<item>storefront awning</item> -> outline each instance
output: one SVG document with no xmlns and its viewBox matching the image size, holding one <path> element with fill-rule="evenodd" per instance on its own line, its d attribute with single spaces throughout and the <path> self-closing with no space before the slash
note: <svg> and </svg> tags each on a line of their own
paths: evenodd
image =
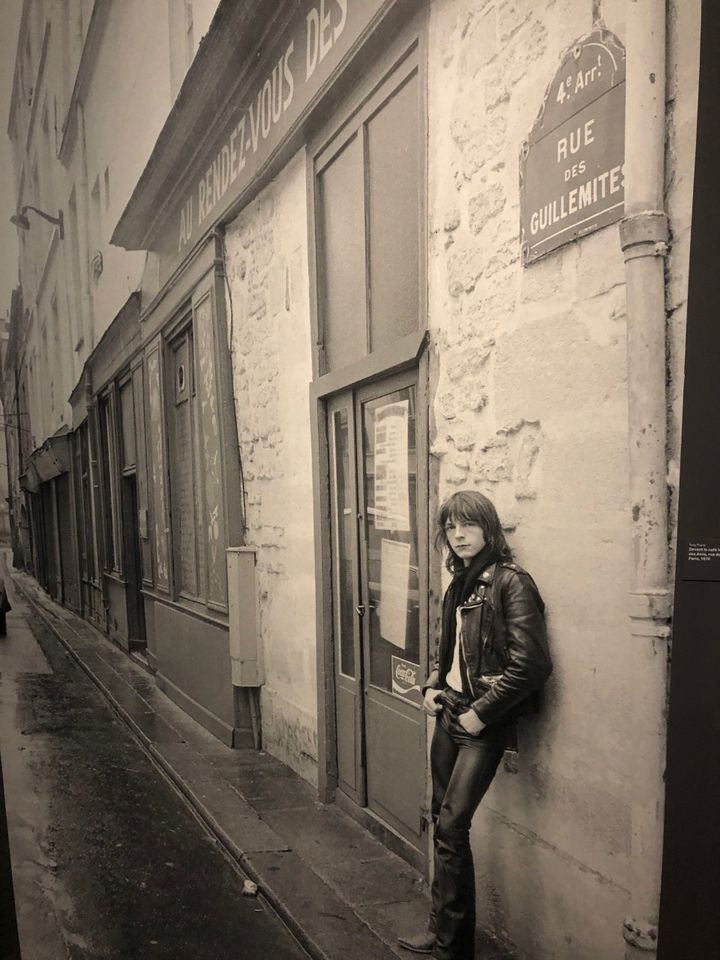
<svg viewBox="0 0 720 960">
<path fill-rule="evenodd" d="M 32 463 L 28 463 L 25 472 L 19 475 L 19 482 L 21 489 L 29 493 L 38 493 L 40 486 L 40 480 L 37 471 Z"/>
<path fill-rule="evenodd" d="M 26 471 L 26 476 L 31 470 L 35 472 L 40 482 L 46 482 L 60 475 L 69 471 L 71 459 L 70 448 L 70 435 L 68 427 L 63 427 L 62 431 L 45 440 L 43 444 L 31 453 Z"/>
</svg>

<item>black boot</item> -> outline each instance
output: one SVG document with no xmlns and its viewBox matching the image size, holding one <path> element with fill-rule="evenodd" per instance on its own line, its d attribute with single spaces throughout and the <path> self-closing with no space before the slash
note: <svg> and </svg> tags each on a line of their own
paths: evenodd
<svg viewBox="0 0 720 960">
<path fill-rule="evenodd" d="M 400 946 L 405 949 L 420 954 L 431 954 L 436 942 L 436 937 L 434 933 L 429 931 L 415 935 L 403 936 L 398 936 L 397 941 Z"/>
</svg>

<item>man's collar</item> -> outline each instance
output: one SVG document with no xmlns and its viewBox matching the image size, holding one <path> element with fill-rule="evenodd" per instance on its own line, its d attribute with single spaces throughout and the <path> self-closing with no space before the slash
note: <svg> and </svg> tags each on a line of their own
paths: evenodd
<svg viewBox="0 0 720 960">
<path fill-rule="evenodd" d="M 497 566 L 497 561 L 494 561 L 485 568 L 478 578 L 479 582 L 489 585 L 493 582 Z"/>
</svg>

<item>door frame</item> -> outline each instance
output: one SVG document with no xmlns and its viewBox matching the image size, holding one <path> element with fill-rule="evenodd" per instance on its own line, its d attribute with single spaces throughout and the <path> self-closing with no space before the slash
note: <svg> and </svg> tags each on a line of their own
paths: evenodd
<svg viewBox="0 0 720 960">
<path fill-rule="evenodd" d="M 427 856 L 408 842 L 366 808 L 357 806 L 338 789 L 336 704 L 335 699 L 335 646 L 332 599 L 332 587 L 330 459 L 331 451 L 327 426 L 327 411 L 330 398 L 337 393 L 390 378 L 394 374 L 417 368 L 418 556 L 424 600 L 420 605 L 421 644 L 428 644 L 430 607 L 429 466 L 428 440 L 429 434 L 429 355 L 426 348 L 429 340 L 427 330 L 400 339 L 377 355 L 373 354 L 342 370 L 325 375 L 310 385 L 310 416 L 314 481 L 314 532 L 316 581 L 316 652 L 318 703 L 318 795 L 323 802 L 335 802 L 380 838 L 384 844 L 424 872 L 427 868 Z M 427 765 L 427 726 L 422 727 L 423 754 Z"/>
<path fill-rule="evenodd" d="M 336 786 L 349 796 L 359 806 L 366 806 L 367 790 L 363 758 L 365 748 L 363 714 L 363 647 L 362 622 L 357 615 L 353 617 L 353 655 L 355 672 L 352 677 L 338 668 L 340 642 L 337 634 L 338 614 L 335 604 L 331 601 L 332 635 L 329 640 L 333 647 L 333 715 L 335 735 L 335 764 L 337 771 Z M 325 426 L 328 448 L 328 471 L 330 506 L 330 527 L 331 600 L 334 601 L 338 571 L 333 562 L 333 552 L 339 553 L 339 533 L 336 518 L 333 532 L 333 516 L 335 509 L 333 502 L 333 487 L 336 501 L 338 497 L 336 445 L 334 418 L 344 407 L 348 414 L 347 428 L 349 443 L 347 464 L 350 484 L 351 508 L 356 510 L 350 554 L 353 596 L 352 605 L 357 614 L 357 604 L 361 602 L 360 595 L 361 578 L 359 537 L 357 529 L 359 520 L 359 486 L 355 452 L 357 440 L 356 407 L 356 393 L 352 387 L 331 395 L 325 401 Z M 341 785 L 341 765 L 339 761 L 341 750 L 337 735 L 339 725 L 338 714 L 338 690 L 341 687 L 354 698 L 353 728 L 354 762 L 354 788 L 345 781 L 345 790 Z"/>
<path fill-rule="evenodd" d="M 416 491 L 415 517 L 417 525 L 418 649 L 419 668 L 425 671 L 420 680 L 429 674 L 428 636 L 429 564 L 427 446 L 424 439 L 427 435 L 424 412 L 427 408 L 427 398 L 419 383 L 420 370 L 414 366 L 403 371 L 397 371 L 352 390 L 354 406 L 358 518 L 357 540 L 359 551 L 359 585 L 363 604 L 370 610 L 370 547 L 367 518 L 365 440 L 363 409 L 367 405 L 412 387 L 415 393 Z M 413 705 L 393 691 L 384 689 L 367 675 L 371 669 L 371 617 L 368 613 L 361 626 L 361 663 L 365 666 L 361 671 L 361 684 L 365 758 L 366 804 L 369 810 L 384 805 L 377 793 L 371 797 L 372 782 L 369 729 L 373 713 L 376 717 L 379 711 L 392 710 L 417 724 L 420 741 L 419 751 L 422 757 L 427 757 L 427 727 L 421 705 Z M 417 794 L 418 806 L 414 823 L 407 823 L 386 807 L 387 818 L 395 816 L 399 825 L 395 830 L 402 833 L 403 829 L 417 833 L 417 850 L 422 847 L 422 836 L 427 822 L 423 792 Z M 428 766 L 426 761 L 423 765 L 426 780 Z M 378 757 L 374 757 L 376 774 Z"/>
<path fill-rule="evenodd" d="M 357 806 L 338 789 L 335 708 L 335 656 L 333 631 L 329 456 L 326 401 L 334 394 L 417 367 L 418 515 L 420 519 L 418 559 L 426 578 L 429 574 L 428 520 L 429 514 L 428 397 L 429 368 L 427 318 L 427 148 L 428 122 L 427 83 L 429 3 L 414 5 L 410 17 L 404 5 L 397 17 L 384 21 L 381 28 L 368 37 L 355 61 L 334 88 L 335 102 L 333 113 L 310 131 L 306 155 L 306 184 L 308 219 L 308 255 L 313 379 L 309 391 L 310 420 L 313 472 L 313 498 L 316 610 L 316 662 L 318 746 L 318 796 L 324 802 L 336 802 L 378 835 L 384 844 L 426 873 L 428 858 L 373 815 L 361 816 L 366 809 Z M 419 83 L 419 177 L 421 191 L 417 241 L 419 254 L 420 283 L 418 311 L 419 329 L 338 370 L 327 371 L 319 306 L 316 216 L 316 158 L 407 57 L 416 54 Z M 430 603 L 428 579 L 427 603 L 421 604 L 421 636 L 427 637 Z M 423 731 L 424 743 L 427 735 L 426 725 Z"/>
</svg>

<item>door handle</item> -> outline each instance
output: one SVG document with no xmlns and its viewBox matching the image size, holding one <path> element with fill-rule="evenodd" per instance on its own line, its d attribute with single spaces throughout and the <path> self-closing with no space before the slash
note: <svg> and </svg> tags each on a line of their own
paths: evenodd
<svg viewBox="0 0 720 960">
<path fill-rule="evenodd" d="M 355 609 L 358 616 L 362 617 L 365 615 L 365 611 L 366 609 L 365 604 L 361 603 L 356 606 Z"/>
</svg>

